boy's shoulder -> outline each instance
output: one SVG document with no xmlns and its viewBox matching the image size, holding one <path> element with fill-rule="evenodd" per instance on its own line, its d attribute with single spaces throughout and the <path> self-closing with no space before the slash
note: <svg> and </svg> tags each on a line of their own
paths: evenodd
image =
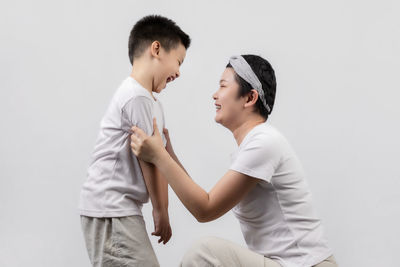
<svg viewBox="0 0 400 267">
<path fill-rule="evenodd" d="M 113 100 L 117 102 L 121 108 L 122 107 L 124 106 L 129 102 L 138 101 L 142 101 L 151 102 L 153 99 L 150 93 L 137 82 L 136 80 L 129 76 L 123 81 L 117 90 L 113 98 L 115 98 Z"/>
</svg>

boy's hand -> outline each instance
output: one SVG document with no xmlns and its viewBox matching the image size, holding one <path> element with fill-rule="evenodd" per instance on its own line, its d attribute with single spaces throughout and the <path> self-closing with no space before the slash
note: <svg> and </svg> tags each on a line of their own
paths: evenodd
<svg viewBox="0 0 400 267">
<path fill-rule="evenodd" d="M 152 211 L 153 217 L 155 230 L 154 231 L 151 235 L 158 236 L 161 238 L 158 240 L 158 243 L 163 242 L 163 244 L 166 244 L 170 239 L 172 235 L 172 232 L 169 221 L 168 211 L 167 209 L 163 209 L 157 210 L 159 209 L 153 209 L 153 213 Z"/>
</svg>

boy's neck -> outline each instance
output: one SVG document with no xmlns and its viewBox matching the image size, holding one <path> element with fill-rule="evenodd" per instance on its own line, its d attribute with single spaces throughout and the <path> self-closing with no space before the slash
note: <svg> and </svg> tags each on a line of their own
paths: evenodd
<svg viewBox="0 0 400 267">
<path fill-rule="evenodd" d="M 154 99 L 153 92 L 152 87 L 153 89 L 153 80 L 151 75 L 152 74 L 147 71 L 149 68 L 143 65 L 143 63 L 139 61 L 135 62 L 134 62 L 130 76 L 135 79 L 138 83 L 148 91 Z"/>
</svg>

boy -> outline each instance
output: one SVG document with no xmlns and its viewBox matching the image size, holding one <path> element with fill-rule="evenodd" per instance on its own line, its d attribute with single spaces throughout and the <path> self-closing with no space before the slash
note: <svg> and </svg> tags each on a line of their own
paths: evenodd
<svg viewBox="0 0 400 267">
<path fill-rule="evenodd" d="M 154 165 L 138 160 L 132 152 L 130 146 L 131 127 L 135 125 L 143 129 L 150 135 L 153 131 L 153 116 L 160 125 L 164 125 L 164 115 L 160 101 L 153 96 L 153 92 L 159 93 L 165 88 L 167 83 L 179 77 L 179 69 L 186 55 L 186 50 L 190 44 L 190 37 L 185 33 L 171 20 L 161 16 L 154 15 L 144 17 L 135 24 L 130 34 L 129 41 L 129 57 L 133 67 L 131 74 L 121 85 L 114 95 L 106 113 L 102 119 L 100 133 L 98 137 L 89 169 L 87 180 L 84 184 L 81 192 L 79 210 L 86 244 L 90 260 L 93 266 L 160 266 L 146 232 L 145 225 L 141 211 L 142 205 L 148 201 L 149 195 L 153 208 L 153 217 L 155 229 L 152 235 L 159 236 L 158 242 L 167 243 L 171 236 L 168 213 L 168 185 Z M 163 134 L 164 146 L 167 140 Z"/>
</svg>

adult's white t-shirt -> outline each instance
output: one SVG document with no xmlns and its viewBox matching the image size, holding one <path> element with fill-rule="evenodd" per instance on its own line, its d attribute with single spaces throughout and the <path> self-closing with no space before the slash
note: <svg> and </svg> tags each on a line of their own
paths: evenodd
<svg viewBox="0 0 400 267">
<path fill-rule="evenodd" d="M 141 210 L 143 203 L 148 202 L 149 196 L 138 160 L 131 150 L 130 143 L 131 127 L 135 125 L 141 128 L 150 136 L 153 132 L 153 117 L 155 117 L 165 145 L 167 141 L 161 130 L 165 127 L 165 120 L 162 106 L 159 100 L 155 99 L 151 94 L 132 77 L 127 77 L 115 93 L 108 108 L 101 122 L 100 130 L 92 156 L 92 160 L 88 169 L 86 181 L 83 185 L 80 196 L 79 213 L 86 216 L 95 217 L 118 217 L 136 215 L 142 215 Z"/>
<path fill-rule="evenodd" d="M 232 161 L 230 169 L 261 180 L 234 208 L 233 212 L 239 221 L 244 238 L 249 248 L 254 251 L 279 262 L 284 267 L 308 267 L 317 264 L 333 254 L 323 235 L 321 223 L 314 211 L 310 192 L 300 162 L 284 136 L 276 129 L 268 123 L 263 123 L 253 128 L 245 137 L 243 141 L 232 155 Z"/>
</svg>

